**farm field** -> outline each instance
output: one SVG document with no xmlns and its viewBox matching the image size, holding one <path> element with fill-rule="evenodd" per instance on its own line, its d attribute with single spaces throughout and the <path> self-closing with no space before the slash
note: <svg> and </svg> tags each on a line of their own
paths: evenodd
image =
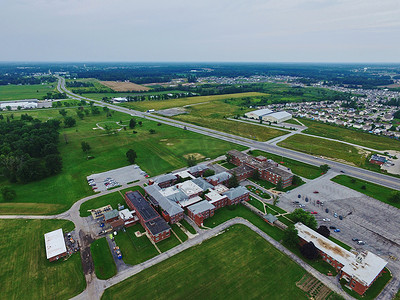
<svg viewBox="0 0 400 300">
<path fill-rule="evenodd" d="M 248 123 L 238 122 L 225 119 L 234 115 L 242 115 L 247 111 L 235 105 L 221 101 L 214 101 L 212 102 L 196 105 L 189 108 L 189 113 L 172 117 L 174 119 L 217 130 L 251 139 L 255 139 L 259 141 L 264 141 L 286 134 L 286 132 L 280 130 L 267 127 L 262 127 Z"/>
<path fill-rule="evenodd" d="M 137 96 L 141 96 L 156 95 L 172 93 L 184 93 L 184 91 L 175 90 L 163 91 L 153 91 L 151 90 L 147 92 L 130 92 L 132 93 L 126 92 L 110 92 L 112 91 L 105 93 L 81 93 L 82 96 L 96 100 L 101 100 L 105 97 L 109 98 L 118 97 L 122 97 L 133 96 L 131 97 Z"/>
<path fill-rule="evenodd" d="M 112 277 L 117 274 L 117 269 L 111 253 L 106 239 L 105 237 L 97 240 L 93 242 L 90 246 L 90 251 L 91 251 L 95 269 L 95 273 L 98 279 L 108 279 Z"/>
<path fill-rule="evenodd" d="M 56 81 L 48 84 L 24 85 L 0 85 L 0 101 L 14 100 L 35 99 L 42 99 L 49 92 L 54 92 L 57 85 Z"/>
<path fill-rule="evenodd" d="M 74 254 L 66 261 L 49 262 L 46 257 L 44 238 L 45 233 L 61 228 L 66 232 L 71 231 L 74 227 L 73 223 L 68 221 L 54 220 L 0 220 L 0 259 L 2 271 L 0 273 L 1 299 L 69 299 L 83 291 L 86 286 L 82 268 L 80 254 Z"/>
<path fill-rule="evenodd" d="M 158 110 L 176 107 L 181 107 L 187 105 L 191 105 L 195 104 L 212 102 L 219 101 L 227 99 L 231 99 L 247 97 L 257 97 L 267 95 L 263 93 L 253 92 L 249 92 L 247 93 L 226 94 L 222 95 L 202 96 L 175 99 L 165 100 L 152 101 L 132 102 L 126 103 L 122 105 L 122 106 L 142 111 L 146 111 L 150 109 Z"/>
<path fill-rule="evenodd" d="M 82 120 L 77 120 L 77 126 L 70 128 L 63 128 L 60 132 L 59 150 L 63 160 L 63 169 L 60 174 L 35 182 L 24 184 L 6 182 L 4 178 L 0 178 L 0 187 L 8 185 L 17 191 L 16 200 L 8 203 L 0 202 L 0 214 L 43 214 L 43 205 L 36 207 L 36 203 L 49 203 L 46 213 L 59 213 L 66 210 L 77 200 L 93 193 L 86 181 L 86 176 L 129 165 L 125 153 L 132 147 L 137 153 L 136 163 L 151 176 L 157 175 L 183 167 L 187 165 L 185 155 L 192 154 L 204 158 L 208 157 L 213 158 L 225 153 L 231 149 L 245 150 L 244 147 L 212 138 L 201 136 L 199 134 L 166 125 L 158 126 L 156 122 L 144 119 L 136 119 L 144 123 L 135 127 L 136 135 L 131 130 L 121 131 L 117 134 L 107 135 L 104 130 L 96 129 L 96 124 L 115 124 L 121 120 L 128 125 L 129 119 L 125 114 L 114 112 L 111 117 L 106 118 L 106 113 L 101 111 L 100 115 L 86 117 Z M 50 118 L 62 118 L 57 110 L 42 110 L 32 112 L 39 118 L 43 120 Z M 88 161 L 81 148 L 81 141 L 89 143 L 92 149 L 88 154 L 95 158 Z M 76 109 L 67 108 L 68 116 L 76 116 Z M 21 112 L 13 112 L 14 118 L 19 118 Z M 154 134 L 150 134 L 150 129 L 156 130 Z M 6 116 L 9 112 L 1 112 Z M 19 203 L 28 203 L 27 205 Z"/>
<path fill-rule="evenodd" d="M 150 89 L 151 88 L 147 87 L 130 82 L 107 81 L 100 81 L 100 83 L 110 88 L 115 91 L 120 92 L 140 91 L 149 91 Z"/>
<path fill-rule="evenodd" d="M 333 181 L 364 194 L 375 199 L 396 207 L 400 209 L 400 203 L 394 203 L 389 201 L 388 198 L 394 193 L 398 191 L 382 186 L 372 183 L 359 179 L 354 178 L 346 175 L 339 175 L 331 179 Z"/>
<path fill-rule="evenodd" d="M 314 179 L 321 176 L 321 171 L 319 167 L 300 162 L 292 159 L 277 155 L 265 152 L 258 150 L 252 150 L 250 155 L 257 156 L 264 156 L 291 169 L 292 172 L 297 175 L 309 179 Z"/>
<path fill-rule="evenodd" d="M 302 132 L 309 134 L 330 138 L 352 143 L 374 149 L 379 150 L 395 150 L 400 151 L 400 141 L 383 136 L 379 136 L 363 132 L 345 128 L 340 126 L 335 126 L 314 121 L 305 119 L 301 119 L 299 120 L 309 128 Z"/>
<path fill-rule="evenodd" d="M 294 284 L 306 273 L 303 269 L 263 239 L 249 229 L 241 225 L 236 225 L 226 230 L 224 234 L 206 241 L 201 244 L 174 256 L 106 290 L 102 299 L 126 298 L 134 296 L 140 299 L 165 299 L 169 298 L 214 299 L 252 299 L 256 298 L 287 299 L 295 297 L 299 299 L 307 299 L 307 295 Z M 276 288 L 277 279 L 275 274 L 279 274 L 280 289 Z M 171 285 L 175 288 L 164 288 Z"/>
<path fill-rule="evenodd" d="M 113 92 L 113 90 L 107 86 L 103 85 L 99 80 L 92 78 L 82 78 L 78 79 L 66 79 L 66 88 L 75 93 L 81 94 L 84 93 L 100 93 Z M 72 83 L 72 82 L 76 82 L 87 83 L 92 84 L 92 86 L 74 87 L 68 85 Z"/>
</svg>

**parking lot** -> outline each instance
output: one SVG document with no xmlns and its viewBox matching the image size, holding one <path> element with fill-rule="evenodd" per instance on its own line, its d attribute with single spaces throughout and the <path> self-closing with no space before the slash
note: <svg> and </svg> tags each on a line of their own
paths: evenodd
<svg viewBox="0 0 400 300">
<path fill-rule="evenodd" d="M 146 172 L 141 170 L 138 165 L 132 165 L 120 168 L 101 173 L 91 175 L 87 176 L 88 183 L 94 191 L 104 191 L 114 187 L 127 184 L 127 183 L 141 180 L 148 176 Z"/>
<path fill-rule="evenodd" d="M 334 226 L 340 229 L 340 233 L 331 231 L 331 235 L 349 245 L 357 250 L 364 249 L 369 250 L 389 261 L 389 256 L 397 258 L 400 258 L 400 235 L 398 231 L 400 227 L 400 210 L 331 181 L 329 180 L 337 174 L 328 174 L 321 177 L 295 189 L 289 193 L 281 195 L 279 206 L 288 211 L 292 211 L 302 205 L 304 205 L 304 209 L 311 212 L 316 212 L 315 216 L 319 225 Z M 354 238 L 365 241 L 367 245 L 358 245 L 357 242 L 352 240 Z M 323 221 L 323 219 L 330 219 L 330 221 Z M 323 205 L 316 203 L 322 201 Z M 298 200 L 298 203 L 292 203 Z"/>
</svg>

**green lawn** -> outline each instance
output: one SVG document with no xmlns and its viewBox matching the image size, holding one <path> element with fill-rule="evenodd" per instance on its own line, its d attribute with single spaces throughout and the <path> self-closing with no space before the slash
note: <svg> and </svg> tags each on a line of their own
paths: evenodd
<svg viewBox="0 0 400 300">
<path fill-rule="evenodd" d="M 61 129 L 59 149 L 63 160 L 63 171 L 59 174 L 39 181 L 26 184 L 9 184 L 0 178 L 0 187 L 8 185 L 15 189 L 17 193 L 16 199 L 11 203 L 3 203 L 0 199 L 0 213 L 5 214 L 15 213 L 22 214 L 44 214 L 59 213 L 66 210 L 77 200 L 93 193 L 86 181 L 86 176 L 129 165 L 125 153 L 130 148 L 134 149 L 138 156 L 136 163 L 149 174 L 153 176 L 181 168 L 188 164 L 184 155 L 196 153 L 204 157 L 214 158 L 232 149 L 244 150 L 245 147 L 205 136 L 192 132 L 166 125 L 158 126 L 156 122 L 145 119 L 136 119 L 143 122 L 142 126 L 137 125 L 135 129 L 137 133 L 133 135 L 132 130 L 122 131 L 115 135 L 107 135 L 103 130 L 96 129 L 96 123 L 105 122 L 115 123 L 121 120 L 126 124 L 131 118 L 125 114 L 114 112 L 110 118 L 102 111 L 100 115 L 86 117 L 82 120 L 77 120 L 77 127 Z M 45 121 L 50 118 L 62 118 L 58 111 L 54 109 L 26 112 Z M 81 149 L 81 141 L 87 141 L 92 149 L 88 155 L 96 157 L 88 161 Z M 76 116 L 76 108 L 67 108 L 68 115 Z M 36 203 L 47 203 L 48 207 L 44 209 L 42 205 L 36 206 Z M 14 118 L 19 118 L 21 112 L 14 112 Z M 151 135 L 148 129 L 153 129 L 157 132 Z M 11 112 L 1 112 L 6 115 Z"/>
<path fill-rule="evenodd" d="M 56 81 L 48 84 L 24 85 L 0 85 L 0 101 L 14 100 L 35 99 L 42 99 L 49 92 L 54 92 L 57 85 Z"/>
<path fill-rule="evenodd" d="M 249 229 L 241 225 L 236 225 L 228 229 L 223 234 L 202 243 L 170 258 L 106 290 L 102 298 L 107 299 L 123 298 L 152 299 L 257 299 L 265 298 L 276 299 L 308 299 L 306 294 L 294 284 L 305 274 L 305 270 L 292 261 L 285 255 L 276 249 L 263 239 Z M 281 288 L 275 288 L 278 281 Z M 279 279 L 274 275 L 279 273 Z"/>
<path fill-rule="evenodd" d="M 269 194 L 264 192 L 258 188 L 255 187 L 251 185 L 247 185 L 246 188 L 250 191 L 265 199 L 269 199 L 272 197 Z"/>
<path fill-rule="evenodd" d="M 142 233 L 146 231 L 143 228 L 140 224 L 136 224 L 126 229 L 126 233 L 121 231 L 114 237 L 117 245 L 119 246 L 123 256 L 123 260 L 126 264 L 135 265 L 145 261 L 159 254 L 158 252 L 146 235 L 143 235 L 139 238 L 135 236 L 135 232 L 138 231 Z"/>
<path fill-rule="evenodd" d="M 263 203 L 257 199 L 253 197 L 250 196 L 250 201 L 249 199 L 248 203 L 253 206 L 259 210 L 264 213 L 265 212 Z"/>
<path fill-rule="evenodd" d="M 397 191 L 389 188 L 372 183 L 359 179 L 354 178 L 346 175 L 339 175 L 331 179 L 333 181 L 357 191 L 371 197 L 395 207 L 400 208 L 400 203 L 394 203 L 389 201 L 388 199 L 391 195 Z M 365 189 L 361 188 L 365 186 Z"/>
<path fill-rule="evenodd" d="M 226 161 L 225 161 L 221 163 L 219 163 L 219 164 L 227 169 L 229 169 L 229 170 L 234 168 L 237 167 L 237 166 L 233 164 Z"/>
<path fill-rule="evenodd" d="M 121 193 L 117 191 L 109 194 L 92 199 L 85 202 L 80 206 L 80 216 L 82 217 L 86 217 L 92 214 L 90 212 L 89 210 L 94 209 L 96 209 L 110 204 L 114 210 L 118 208 L 118 204 L 122 204 L 126 207 L 125 199 L 120 195 L 122 194 L 123 196 L 125 192 L 129 190 L 134 191 L 139 190 L 144 196 L 144 192 L 142 188 L 138 186 L 135 186 L 121 191 Z"/>
<path fill-rule="evenodd" d="M 258 150 L 252 150 L 250 155 L 257 156 L 264 156 L 275 161 L 288 168 L 290 168 L 293 173 L 299 176 L 304 177 L 308 179 L 315 179 L 321 175 L 321 170 L 316 166 L 311 165 L 278 155 Z"/>
<path fill-rule="evenodd" d="M 183 242 L 187 240 L 188 238 L 188 236 L 181 230 L 177 224 L 172 224 L 171 227 L 172 229 L 175 233 L 180 239 Z"/>
<path fill-rule="evenodd" d="M 69 299 L 82 292 L 86 286 L 79 253 L 72 255 L 67 261 L 61 260 L 54 262 L 49 262 L 46 258 L 44 234 L 51 231 L 61 228 L 66 232 L 73 230 L 74 226 L 72 222 L 57 220 L 0 220 L 0 261 L 1 265 L 0 280 L 1 299 Z"/>
<path fill-rule="evenodd" d="M 352 129 L 348 129 L 341 126 L 336 126 L 305 119 L 300 119 L 301 122 L 305 124 L 309 128 L 302 132 L 306 133 L 319 136 L 326 137 L 343 141 L 352 143 L 374 149 L 379 150 L 395 150 L 400 151 L 400 141 L 386 137 L 367 133 L 359 130 Z"/>
<path fill-rule="evenodd" d="M 112 255 L 109 248 L 108 243 L 105 237 L 93 242 L 90 247 L 94 263 L 96 276 L 100 279 L 108 279 L 112 277 L 117 274 L 117 269 Z"/>
<path fill-rule="evenodd" d="M 282 141 L 278 143 L 279 146 L 290 149 L 313 155 L 322 156 L 329 158 L 338 159 L 342 162 L 347 162 L 357 166 L 361 166 L 365 165 L 365 156 L 361 155 L 357 149 L 353 146 L 334 141 L 326 140 L 315 137 L 306 136 L 302 135 L 293 135 Z"/>
<path fill-rule="evenodd" d="M 185 228 L 185 229 L 189 231 L 190 233 L 195 234 L 197 233 L 195 229 L 184 219 L 183 218 L 180 222 L 182 226 L 183 225 Z"/>
<path fill-rule="evenodd" d="M 157 243 L 156 244 L 159 249 L 161 252 L 165 252 L 180 244 L 179 240 L 176 237 L 172 232 L 170 236 L 170 237 Z"/>
<path fill-rule="evenodd" d="M 105 97 L 109 98 L 118 97 L 122 97 L 133 96 L 131 97 L 146 95 L 146 96 L 151 95 L 156 95 L 172 93 L 184 93 L 186 92 L 177 90 L 161 91 L 155 91 L 151 90 L 147 92 L 119 92 L 99 93 L 83 93 L 81 94 L 82 96 L 96 100 L 101 100 Z M 167 100 L 162 100 L 165 101 L 169 101 Z"/>
</svg>

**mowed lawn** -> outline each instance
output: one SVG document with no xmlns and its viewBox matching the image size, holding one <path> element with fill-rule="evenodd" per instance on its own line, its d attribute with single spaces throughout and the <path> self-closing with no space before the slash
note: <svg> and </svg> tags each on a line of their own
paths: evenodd
<svg viewBox="0 0 400 300">
<path fill-rule="evenodd" d="M 95 268 L 96 277 L 104 280 L 112 277 L 117 274 L 117 269 L 108 245 L 106 238 L 105 237 L 97 240 L 93 242 L 90 246 L 90 248 L 92 255 Z"/>
<path fill-rule="evenodd" d="M 315 137 L 306 136 L 302 135 L 293 135 L 282 141 L 278 143 L 278 146 L 294 150 L 313 155 L 324 156 L 328 158 L 332 158 L 347 162 L 357 166 L 362 166 L 365 162 L 365 158 L 359 152 L 356 147 L 338 142 L 327 140 L 322 139 Z"/>
<path fill-rule="evenodd" d="M 42 99 L 49 92 L 54 92 L 57 85 L 57 81 L 52 83 L 46 84 L 40 85 L 42 84 L 30 85 L 0 85 L 0 101 L 14 100 L 35 99 Z"/>
<path fill-rule="evenodd" d="M 243 115 L 248 110 L 243 110 L 238 106 L 222 101 L 214 101 L 193 106 L 188 109 L 189 113 L 176 116 L 173 118 L 178 120 L 213 129 L 259 141 L 264 141 L 286 134 L 286 132 L 268 127 L 259 126 L 248 123 L 232 121 L 225 118 L 236 116 L 234 115 Z"/>
<path fill-rule="evenodd" d="M 151 109 L 159 110 L 164 109 L 176 107 L 181 107 L 187 105 L 209 102 L 221 101 L 221 100 L 237 98 L 249 97 L 264 96 L 268 94 L 256 92 L 248 92 L 246 93 L 240 93 L 219 95 L 203 96 L 199 96 L 183 98 L 175 99 L 164 100 L 150 101 L 130 102 L 123 104 L 123 106 L 137 110 L 144 111 Z"/>
<path fill-rule="evenodd" d="M 345 128 L 340 126 L 335 126 L 314 121 L 305 119 L 301 119 L 299 120 L 309 128 L 303 131 L 305 133 L 339 140 L 352 143 L 374 149 L 379 150 L 395 150 L 400 151 L 400 141 L 386 137 L 385 137 Z"/>
<path fill-rule="evenodd" d="M 117 126 L 116 122 L 123 121 L 123 124 L 128 124 L 130 117 L 125 114 L 114 112 L 112 116 L 107 118 L 105 113 L 101 111 L 101 115 L 86 117 L 82 120 L 77 120 L 77 126 L 61 130 L 59 148 L 63 161 L 63 171 L 59 174 L 39 181 L 26 184 L 10 184 L 0 177 L 0 187 L 7 185 L 15 189 L 17 194 L 16 199 L 11 203 L 0 203 L 0 214 L 44 214 L 59 213 L 66 210 L 77 200 L 93 193 L 86 181 L 86 175 L 102 172 L 129 165 L 125 153 L 130 149 L 134 149 L 137 154 L 136 163 L 151 176 L 157 175 L 187 166 L 185 155 L 193 154 L 199 156 L 213 158 L 226 153 L 230 149 L 244 150 L 245 147 L 166 125 L 157 126 L 157 123 L 146 119 L 137 118 L 137 122 L 142 121 L 144 125 L 135 127 L 136 135 L 130 130 L 122 130 L 117 134 L 107 135 L 104 130 L 96 129 L 96 123 L 107 124 Z M 44 110 L 41 119 L 46 120 L 50 118 L 62 118 L 57 110 Z M 92 149 L 88 154 L 95 159 L 86 160 L 86 155 L 82 152 L 81 145 L 83 141 L 89 143 Z M 69 116 L 76 116 L 76 109 L 66 109 Z M 38 203 L 47 203 L 46 208 L 35 205 Z M 19 118 L 20 112 L 14 112 L 14 118 Z M 149 129 L 154 129 L 156 133 L 150 134 Z M 36 110 L 34 113 L 37 117 L 41 116 Z M 2 114 L 8 115 L 9 111 Z"/>
<path fill-rule="evenodd" d="M 68 299 L 78 294 L 84 290 L 86 285 L 82 269 L 80 254 L 75 254 L 66 261 L 49 262 L 46 257 L 44 238 L 45 233 L 61 228 L 63 228 L 64 232 L 72 230 L 74 226 L 72 222 L 56 220 L 0 220 L 0 260 L 1 264 L 0 281 L 1 299 Z"/>
<path fill-rule="evenodd" d="M 244 225 L 236 225 L 229 228 L 222 234 L 172 257 L 106 290 L 102 299 L 110 299 L 134 297 L 138 299 L 258 299 L 264 298 L 275 299 L 307 299 L 307 295 L 294 284 L 307 272 Z"/>
</svg>

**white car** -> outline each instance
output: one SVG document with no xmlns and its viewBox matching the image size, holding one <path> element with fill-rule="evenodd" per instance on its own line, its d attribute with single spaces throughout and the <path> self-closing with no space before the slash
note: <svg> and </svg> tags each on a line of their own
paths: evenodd
<svg viewBox="0 0 400 300">
<path fill-rule="evenodd" d="M 331 220 L 328 218 L 324 218 L 323 221 L 328 222 Z"/>
</svg>

